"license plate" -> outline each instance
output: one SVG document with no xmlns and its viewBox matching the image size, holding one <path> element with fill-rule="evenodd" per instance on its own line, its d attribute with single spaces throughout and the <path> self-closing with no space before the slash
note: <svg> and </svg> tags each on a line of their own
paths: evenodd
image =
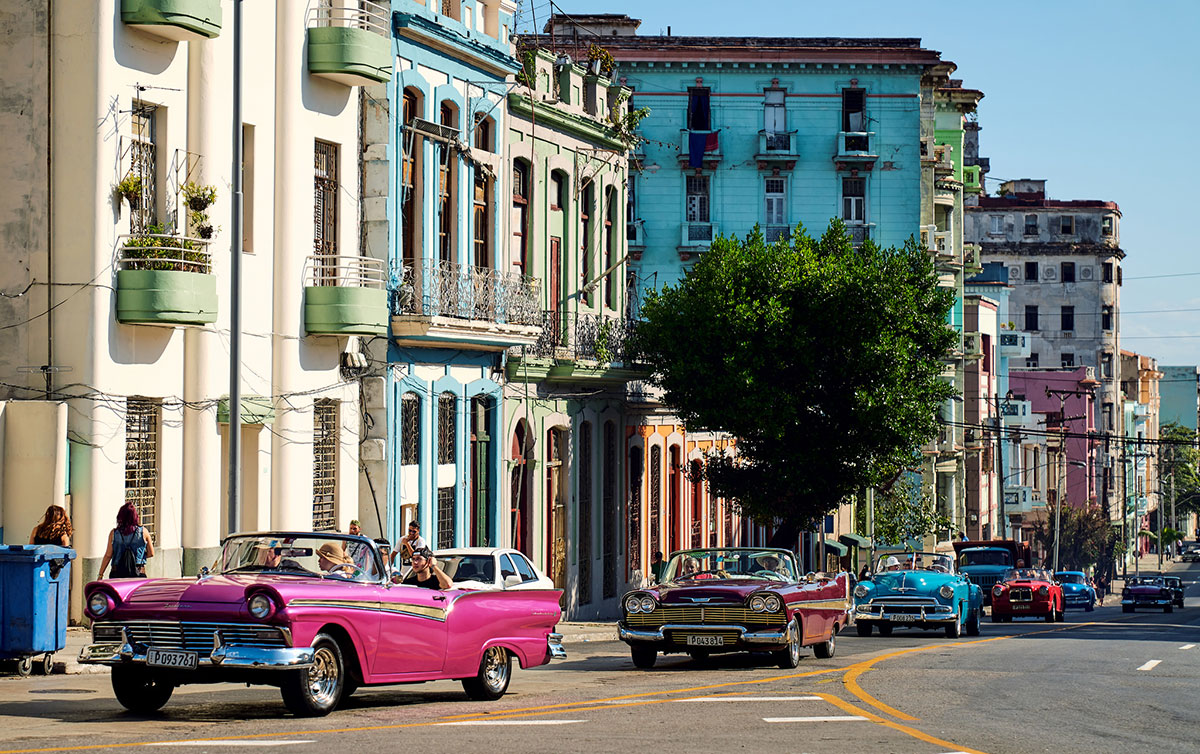
<svg viewBox="0 0 1200 754">
<path fill-rule="evenodd" d="M 1031 605 L 1025 605 L 1017 604 L 1012 606 L 1012 610 L 1026 610 L 1030 609 Z"/>
<path fill-rule="evenodd" d="M 198 653 L 185 651 L 162 650 L 153 648 L 149 648 L 147 652 L 147 665 L 152 666 L 185 669 L 196 669 L 198 665 Z"/>
<path fill-rule="evenodd" d="M 895 622 L 914 622 L 918 619 L 916 615 L 908 614 L 896 614 L 889 617 Z"/>
<path fill-rule="evenodd" d="M 724 642 L 724 637 L 718 636 L 688 635 L 686 640 L 688 645 L 699 646 L 722 646 Z"/>
</svg>

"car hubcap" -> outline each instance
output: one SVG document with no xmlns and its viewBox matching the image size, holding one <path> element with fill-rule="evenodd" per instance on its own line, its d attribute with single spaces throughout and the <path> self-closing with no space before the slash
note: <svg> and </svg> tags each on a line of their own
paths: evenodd
<svg viewBox="0 0 1200 754">
<path fill-rule="evenodd" d="M 793 622 L 792 629 L 792 638 L 789 644 L 789 653 L 791 658 L 794 663 L 798 664 L 800 652 L 800 630 L 798 625 Z"/>
<path fill-rule="evenodd" d="M 506 653 L 502 648 L 494 647 L 485 652 L 483 672 L 484 679 L 489 688 L 493 690 L 498 690 L 503 687 L 507 680 L 509 670 Z"/>
<path fill-rule="evenodd" d="M 314 663 L 308 672 L 308 685 L 309 693 L 313 700 L 322 705 L 331 704 L 338 681 L 338 672 L 336 658 L 332 650 L 327 647 L 322 647 L 314 653 Z"/>
</svg>

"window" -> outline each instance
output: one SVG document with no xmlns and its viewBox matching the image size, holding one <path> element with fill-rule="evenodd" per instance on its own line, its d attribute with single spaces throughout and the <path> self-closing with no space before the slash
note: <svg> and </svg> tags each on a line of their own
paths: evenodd
<svg viewBox="0 0 1200 754">
<path fill-rule="evenodd" d="M 1102 218 L 1101 229 L 1101 233 L 1103 237 L 1111 237 L 1114 235 L 1115 223 L 1115 216 L 1107 215 Z"/>
<path fill-rule="evenodd" d="M 616 454 L 617 443 L 615 422 L 609 421 L 603 425 L 602 443 L 601 516 L 603 571 L 603 597 L 608 598 L 616 597 L 616 559 L 618 515 Z"/>
<path fill-rule="evenodd" d="M 636 176 L 634 171 L 630 169 L 626 184 L 626 235 L 627 241 L 631 243 L 637 241 L 636 212 Z"/>
<path fill-rule="evenodd" d="M 706 87 L 690 87 L 688 93 L 687 128 L 692 131 L 712 131 L 711 124 L 710 97 L 710 89 Z"/>
<path fill-rule="evenodd" d="M 1066 283 L 1075 283 L 1075 263 L 1071 262 L 1062 262 L 1060 266 L 1061 276 L 1061 282 Z"/>
<path fill-rule="evenodd" d="M 1119 286 L 1123 285 L 1123 274 L 1122 269 L 1124 268 L 1117 267 L 1116 272 L 1116 284 Z"/>
<path fill-rule="evenodd" d="M 475 166 L 473 214 L 474 246 L 474 264 L 481 268 L 488 268 L 492 267 L 491 250 L 491 223 L 492 181 L 484 172 L 481 167 Z"/>
<path fill-rule="evenodd" d="M 581 281 L 584 285 L 592 280 L 592 259 L 593 247 L 592 240 L 593 230 L 592 219 L 595 210 L 594 203 L 595 192 L 594 183 L 588 182 L 584 187 L 580 204 L 581 232 L 581 241 L 580 245 L 581 255 Z M 584 302 L 589 306 L 593 303 L 592 291 L 590 287 L 585 287 L 583 293 Z"/>
<path fill-rule="evenodd" d="M 452 18 L 456 20 L 461 20 L 460 11 L 461 0 L 441 0 L 441 14 Z"/>
<path fill-rule="evenodd" d="M 1101 320 L 1101 324 L 1102 330 L 1110 331 L 1114 329 L 1113 325 L 1114 321 L 1113 314 L 1115 309 L 1110 305 L 1102 305 Z"/>
<path fill-rule="evenodd" d="M 866 129 L 865 100 L 865 90 L 856 88 L 842 90 L 842 131 L 861 135 L 849 136 L 845 137 L 845 151 L 865 151 L 869 149 L 868 138 L 865 134 Z"/>
<path fill-rule="evenodd" d="M 858 223 L 865 222 L 865 178 L 851 177 L 844 177 L 842 181 L 842 219 L 847 222 Z"/>
<path fill-rule="evenodd" d="M 314 531 L 331 531 L 337 529 L 336 510 L 337 476 L 336 472 L 338 449 L 338 404 L 336 400 L 322 399 L 314 402 L 313 457 L 313 507 L 312 522 Z"/>
<path fill-rule="evenodd" d="M 455 218 L 457 217 L 454 184 L 456 179 L 457 157 L 446 145 L 442 145 L 439 167 L 438 210 L 439 224 L 438 239 L 439 259 L 443 262 L 450 262 L 454 261 L 453 244 L 453 229 Z M 457 120 L 455 110 L 449 102 L 443 102 L 440 108 L 440 124 L 452 128 L 457 128 Z"/>
<path fill-rule="evenodd" d="M 405 148 L 402 152 L 401 199 L 401 232 L 400 239 L 404 264 L 414 268 L 418 254 L 420 231 L 416 209 L 420 188 L 417 184 L 416 178 L 421 175 L 422 156 L 424 139 L 413 130 L 405 130 Z M 415 89 L 405 89 L 403 97 L 403 119 L 406 126 L 410 127 L 413 121 L 421 113 L 419 96 Z"/>
<path fill-rule="evenodd" d="M 529 562 L 523 555 L 517 554 L 511 554 L 511 562 L 516 569 L 523 582 L 537 581 L 537 576 Z"/>
<path fill-rule="evenodd" d="M 1102 412 L 1105 431 L 1112 431 L 1114 428 L 1113 415 L 1113 404 L 1109 402 L 1102 403 Z"/>
<path fill-rule="evenodd" d="M 1039 276 L 1038 262 L 1026 262 L 1024 265 L 1025 268 L 1024 273 L 1026 281 L 1038 282 Z"/>
<path fill-rule="evenodd" d="M 134 101 L 130 120 L 131 136 L 129 151 L 130 164 L 129 174 L 140 179 L 139 190 L 136 207 L 131 201 L 131 232 L 146 232 L 150 225 L 158 224 L 157 205 L 158 200 L 156 125 L 158 110 L 157 106 L 139 101 Z"/>
<path fill-rule="evenodd" d="M 626 507 L 627 521 L 627 549 L 628 569 L 630 573 L 640 572 L 641 562 L 642 481 L 642 452 L 640 448 L 634 447 L 629 450 L 628 467 L 628 494 Z"/>
<path fill-rule="evenodd" d="M 339 178 L 338 174 L 339 148 L 334 144 L 316 140 L 314 152 L 315 183 L 314 204 L 314 253 L 323 256 L 337 256 Z"/>
<path fill-rule="evenodd" d="M 419 463 L 420 436 L 420 402 L 416 393 L 408 392 L 403 395 L 401 405 L 401 465 L 415 465 Z"/>
<path fill-rule="evenodd" d="M 242 124 L 242 160 L 241 164 L 242 182 L 242 251 L 252 253 L 254 249 L 254 225 L 255 169 L 255 129 L 254 125 Z"/>
<path fill-rule="evenodd" d="M 455 537 L 455 487 L 439 487 L 437 497 L 437 514 L 436 549 L 453 548 Z"/>
<path fill-rule="evenodd" d="M 1025 305 L 1025 325 L 1024 329 L 1027 331 L 1038 331 L 1038 307 L 1035 305 Z"/>
<path fill-rule="evenodd" d="M 474 146 L 479 149 L 490 152 L 494 151 L 492 144 L 493 122 L 491 118 L 485 117 L 480 114 L 476 114 L 478 121 L 475 128 L 475 142 Z"/>
<path fill-rule="evenodd" d="M 457 398 L 453 393 L 445 392 L 439 396 L 438 405 L 438 464 L 454 464 L 456 460 Z"/>
<path fill-rule="evenodd" d="M 771 177 L 765 179 L 764 195 L 765 209 L 765 225 L 769 227 L 774 226 L 782 226 L 786 224 L 785 214 L 786 200 L 786 183 L 785 178 Z"/>
<path fill-rule="evenodd" d="M 766 89 L 764 93 L 764 130 L 766 134 L 766 149 L 770 151 L 783 151 L 789 148 L 786 119 L 785 91 L 781 89 Z"/>
<path fill-rule="evenodd" d="M 491 470 L 492 448 L 491 428 L 494 417 L 493 400 L 485 395 L 478 395 L 470 398 L 469 411 L 470 430 L 468 458 L 470 482 L 469 490 L 470 508 L 470 529 L 468 533 L 471 546 L 490 546 L 492 538 L 492 507 L 490 503 L 492 484 Z"/>
<path fill-rule="evenodd" d="M 617 193 L 615 189 L 610 187 L 606 193 L 607 199 L 605 209 L 606 213 L 604 224 L 604 285 L 604 303 L 609 309 L 617 310 L 616 289 L 614 282 L 614 273 L 613 269 L 616 251 L 616 242 L 613 229 L 617 219 Z"/>
<path fill-rule="evenodd" d="M 518 158 L 513 164 L 512 181 L 513 185 L 512 208 L 512 217 L 514 244 L 514 256 L 513 263 L 520 274 L 526 274 L 529 243 L 528 230 L 529 194 L 529 163 Z"/>
<path fill-rule="evenodd" d="M 591 564 L 593 480 L 592 449 L 592 423 L 585 421 L 580 426 L 578 445 L 578 508 L 579 514 L 578 529 L 578 568 L 576 581 L 579 604 L 587 604 L 591 602 Z"/>
<path fill-rule="evenodd" d="M 990 222 L 989 233 L 992 234 L 1003 234 L 1003 216 L 999 215 L 992 215 L 988 217 Z"/>
<path fill-rule="evenodd" d="M 1067 352 L 1063 352 L 1061 355 L 1061 359 L 1060 363 L 1062 367 L 1066 368 L 1075 367 L 1074 358 L 1074 354 Z"/>
<path fill-rule="evenodd" d="M 565 205 L 565 177 L 563 173 L 556 171 L 551 175 L 551 210 L 562 210 Z"/>
<path fill-rule="evenodd" d="M 1102 379 L 1112 379 L 1113 375 L 1113 353 L 1102 353 L 1100 358 L 1101 376 Z"/>
<path fill-rule="evenodd" d="M 1060 217 L 1060 233 L 1063 235 L 1075 235 L 1075 220 L 1074 216 L 1068 215 L 1064 215 Z"/>
<path fill-rule="evenodd" d="M 709 223 L 709 175 L 693 175 L 686 177 L 686 221 L 690 223 Z"/>
<path fill-rule="evenodd" d="M 1073 331 L 1075 322 L 1074 317 L 1074 306 L 1062 306 L 1060 311 L 1061 321 L 1061 330 L 1066 331 Z"/>
<path fill-rule="evenodd" d="M 1024 235 L 1029 236 L 1036 236 L 1038 232 L 1037 214 L 1026 214 L 1024 217 Z"/>
<path fill-rule="evenodd" d="M 1112 283 L 1114 279 L 1113 272 L 1113 262 L 1104 262 L 1103 265 L 1102 279 L 1104 283 Z"/>
<path fill-rule="evenodd" d="M 138 513 L 140 522 L 149 533 L 152 541 L 157 542 L 157 506 L 160 463 L 159 456 L 159 429 L 161 422 L 161 403 L 157 400 L 131 397 L 126 401 L 125 502 L 133 504 Z"/>
<path fill-rule="evenodd" d="M 1030 356 L 1026 358 L 1025 364 L 1026 368 L 1039 368 L 1039 358 L 1038 353 L 1034 352 L 1030 354 Z"/>
</svg>

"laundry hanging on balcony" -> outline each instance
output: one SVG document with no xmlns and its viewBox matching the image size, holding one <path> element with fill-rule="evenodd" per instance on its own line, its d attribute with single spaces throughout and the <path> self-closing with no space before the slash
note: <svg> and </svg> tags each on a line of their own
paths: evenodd
<svg viewBox="0 0 1200 754">
<path fill-rule="evenodd" d="M 689 148 L 688 152 L 689 166 L 694 168 L 702 167 L 704 154 L 708 152 L 717 152 L 719 147 L 718 131 L 708 132 L 691 132 L 689 136 Z"/>
</svg>

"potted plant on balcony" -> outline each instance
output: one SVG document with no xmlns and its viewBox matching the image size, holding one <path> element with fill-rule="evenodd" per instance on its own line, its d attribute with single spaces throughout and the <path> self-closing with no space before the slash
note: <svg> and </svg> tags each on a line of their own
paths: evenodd
<svg viewBox="0 0 1200 754">
<path fill-rule="evenodd" d="M 210 222 L 206 210 L 217 200 L 217 193 L 214 186 L 197 184 L 193 182 L 187 182 L 182 188 L 181 192 L 188 209 L 189 224 L 200 238 L 206 240 L 211 239 L 214 229 Z"/>
<path fill-rule="evenodd" d="M 152 224 L 143 232 L 132 235 L 125 241 L 122 256 L 124 260 L 138 260 L 129 266 L 133 269 L 168 271 L 197 272 L 206 273 L 207 253 L 197 247 L 196 241 L 183 237 L 171 235 L 161 224 Z"/>
<path fill-rule="evenodd" d="M 126 200 L 129 204 L 131 211 L 138 211 L 140 208 L 140 200 L 143 187 L 143 182 L 141 176 L 129 173 L 117 183 L 114 188 L 115 193 Z"/>
<path fill-rule="evenodd" d="M 154 224 L 125 238 L 120 249 L 120 268 L 117 273 L 117 290 L 116 313 L 118 321 L 127 324 L 181 325 L 200 325 L 212 323 L 216 320 L 217 304 L 215 278 L 210 272 L 210 262 L 205 243 L 194 239 L 176 235 L 162 225 Z"/>
</svg>

